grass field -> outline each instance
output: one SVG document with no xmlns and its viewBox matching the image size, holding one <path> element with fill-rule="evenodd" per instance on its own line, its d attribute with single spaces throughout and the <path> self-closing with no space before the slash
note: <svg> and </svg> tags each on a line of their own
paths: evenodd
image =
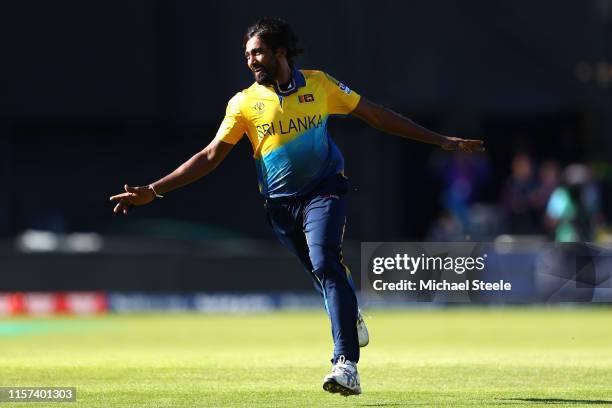
<svg viewBox="0 0 612 408">
<path fill-rule="evenodd" d="M 363 396 L 346 398 L 325 393 L 321 388 L 323 376 L 330 370 L 331 342 L 327 319 L 323 312 L 284 312 L 243 316 L 183 314 L 151 315 L 116 315 L 89 318 L 19 319 L 0 319 L 0 386 L 77 386 L 77 403 L 0 403 L 0 406 L 29 407 L 277 407 L 524 406 L 584 406 L 612 404 L 612 309 L 508 309 L 452 309 L 392 311 L 370 310 L 365 313 L 371 334 L 371 344 L 363 350 L 360 368 Z"/>
</svg>

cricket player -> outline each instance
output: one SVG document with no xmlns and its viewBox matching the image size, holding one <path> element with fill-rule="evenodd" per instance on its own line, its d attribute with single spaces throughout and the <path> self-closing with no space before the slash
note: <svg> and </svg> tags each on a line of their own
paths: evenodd
<svg viewBox="0 0 612 408">
<path fill-rule="evenodd" d="M 361 394 L 360 380 L 357 369 L 360 353 L 359 347 L 367 345 L 369 338 L 367 329 L 359 311 L 354 287 L 348 268 L 343 264 L 342 251 L 343 234 L 346 222 L 348 181 L 344 174 L 344 158 L 327 131 L 327 123 L 331 116 L 352 114 L 376 129 L 402 137 L 440 146 L 445 150 L 483 151 L 483 141 L 444 136 L 426 129 L 399 114 L 369 101 L 347 86 L 322 71 L 296 69 L 295 59 L 302 51 L 298 46 L 296 37 L 290 25 L 280 19 L 264 18 L 248 28 L 243 41 L 246 64 L 254 77 L 255 83 L 230 98 L 225 116 L 215 137 L 207 146 L 165 177 L 146 186 L 135 187 L 124 185 L 125 192 L 111 197 L 116 204 L 113 212 L 128 214 L 130 207 L 146 204 L 175 189 L 200 179 L 218 166 L 241 138 L 246 135 L 252 144 L 260 191 L 264 199 L 268 222 L 281 242 L 298 257 L 322 295 L 331 323 L 334 346 L 331 373 L 324 378 L 323 390 L 344 395 Z"/>
</svg>

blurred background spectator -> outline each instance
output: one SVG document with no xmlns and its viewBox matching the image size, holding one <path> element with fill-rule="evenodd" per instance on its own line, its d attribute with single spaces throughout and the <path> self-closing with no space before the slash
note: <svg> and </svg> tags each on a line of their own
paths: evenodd
<svg viewBox="0 0 612 408">
<path fill-rule="evenodd" d="M 501 195 L 501 203 L 506 219 L 507 231 L 512 234 L 531 234 L 536 232 L 538 226 L 536 200 L 536 193 L 538 189 L 538 184 L 536 179 L 534 178 L 532 157 L 524 153 L 520 153 L 513 158 L 512 165 L 512 172 L 509 178 L 504 185 Z"/>
<path fill-rule="evenodd" d="M 571 164 L 564 169 L 563 176 L 563 183 L 553 191 L 548 202 L 546 214 L 548 225 L 553 229 L 555 242 L 564 242 L 592 241 L 594 237 L 594 231 L 603 224 L 603 217 L 600 211 L 600 196 L 599 187 L 593 178 L 593 171 L 589 166 L 582 164 Z"/>
<path fill-rule="evenodd" d="M 471 234 L 471 224 L 470 209 L 472 204 L 482 199 L 482 192 L 487 183 L 492 179 L 493 168 L 486 154 L 469 155 L 455 152 L 451 153 L 435 151 L 429 164 L 430 173 L 434 180 L 438 180 L 441 184 L 441 203 L 445 214 L 458 222 L 460 230 L 463 234 Z"/>
</svg>

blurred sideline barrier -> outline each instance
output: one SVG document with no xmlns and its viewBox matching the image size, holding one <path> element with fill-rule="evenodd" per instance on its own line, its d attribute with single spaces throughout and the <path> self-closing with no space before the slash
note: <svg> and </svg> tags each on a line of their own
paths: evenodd
<svg viewBox="0 0 612 408">
<path fill-rule="evenodd" d="M 286 291 L 309 292 L 313 289 L 310 278 L 295 257 L 275 241 L 253 240 L 202 240 L 168 239 L 141 237 L 88 237 L 87 241 L 96 246 L 68 245 L 75 240 L 68 236 L 56 236 L 43 232 L 13 241 L 0 242 L 0 292 L 20 292 L 24 291 L 45 292 L 81 291 L 178 293 L 211 292 L 282 292 Z M 359 248 L 357 244 L 348 244 L 345 250 L 345 260 L 356 271 L 354 275 L 358 280 Z"/>
<path fill-rule="evenodd" d="M 274 241 L 252 240 L 231 240 L 197 241 L 145 238 L 119 238 L 84 235 L 87 245 L 66 245 L 75 237 L 53 238 L 56 244 L 48 245 L 32 234 L 29 238 L 39 245 L 24 245 L 24 241 L 16 242 L 0 242 L 0 315 L 95 314 L 113 312 L 170 311 L 223 312 L 252 312 L 288 309 L 322 307 L 322 299 L 313 289 L 310 277 L 291 254 Z M 612 252 L 597 245 L 598 258 L 583 257 L 585 266 L 567 275 L 563 266 L 569 261 L 565 253 L 553 251 L 537 251 L 537 242 L 542 243 L 542 237 L 502 236 L 493 244 L 508 249 L 498 257 L 498 265 L 485 270 L 481 278 L 490 281 L 504 280 L 512 283 L 512 291 L 501 296 L 489 291 L 458 302 L 489 305 L 547 303 L 612 303 Z M 363 307 L 394 307 L 452 304 L 443 297 L 431 296 L 417 302 L 408 299 L 373 296 L 364 291 L 360 293 Z M 361 289 L 362 277 L 360 270 L 360 242 L 347 242 L 344 249 L 345 261 L 351 269 L 357 287 Z M 585 244 L 575 244 L 581 246 L 580 254 L 594 250 Z M 575 273 L 589 271 L 587 280 Z"/>
<path fill-rule="evenodd" d="M 0 316 L 19 316 L 30 315 L 34 316 L 57 315 L 93 315 L 114 312 L 118 313 L 141 312 L 182 312 L 189 311 L 207 313 L 248 313 L 263 312 L 281 309 L 293 309 L 318 308 L 323 306 L 321 297 L 315 294 L 280 293 L 276 294 L 264 293 L 247 293 L 243 294 L 229 293 L 156 294 L 146 293 L 65 292 L 16 292 L 14 293 L 0 293 Z"/>
<path fill-rule="evenodd" d="M 14 293 L 0 293 L 0 315 L 38 315 L 61 314 L 72 314 L 79 315 L 100 314 L 108 311 L 108 298 L 104 293 L 98 292 L 53 293 L 33 292 L 18 292 Z"/>
</svg>

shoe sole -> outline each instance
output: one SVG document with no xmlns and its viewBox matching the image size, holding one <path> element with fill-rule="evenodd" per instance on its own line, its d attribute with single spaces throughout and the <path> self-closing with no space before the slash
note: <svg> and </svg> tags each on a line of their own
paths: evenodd
<svg viewBox="0 0 612 408">
<path fill-rule="evenodd" d="M 348 388 L 340 384 L 333 379 L 327 379 L 323 385 L 323 389 L 328 392 L 334 394 L 340 394 L 345 397 L 353 395 L 357 395 L 361 394 L 361 391 L 356 391 Z"/>
<path fill-rule="evenodd" d="M 357 329 L 359 333 L 359 326 L 360 326 L 359 322 L 361 322 L 361 324 L 364 328 L 365 334 L 364 338 L 359 339 L 359 335 L 358 333 L 359 346 L 361 348 L 366 347 L 369 343 L 369 333 L 366 326 L 364 321 L 360 313 L 360 319 L 358 319 L 357 328 Z"/>
</svg>

